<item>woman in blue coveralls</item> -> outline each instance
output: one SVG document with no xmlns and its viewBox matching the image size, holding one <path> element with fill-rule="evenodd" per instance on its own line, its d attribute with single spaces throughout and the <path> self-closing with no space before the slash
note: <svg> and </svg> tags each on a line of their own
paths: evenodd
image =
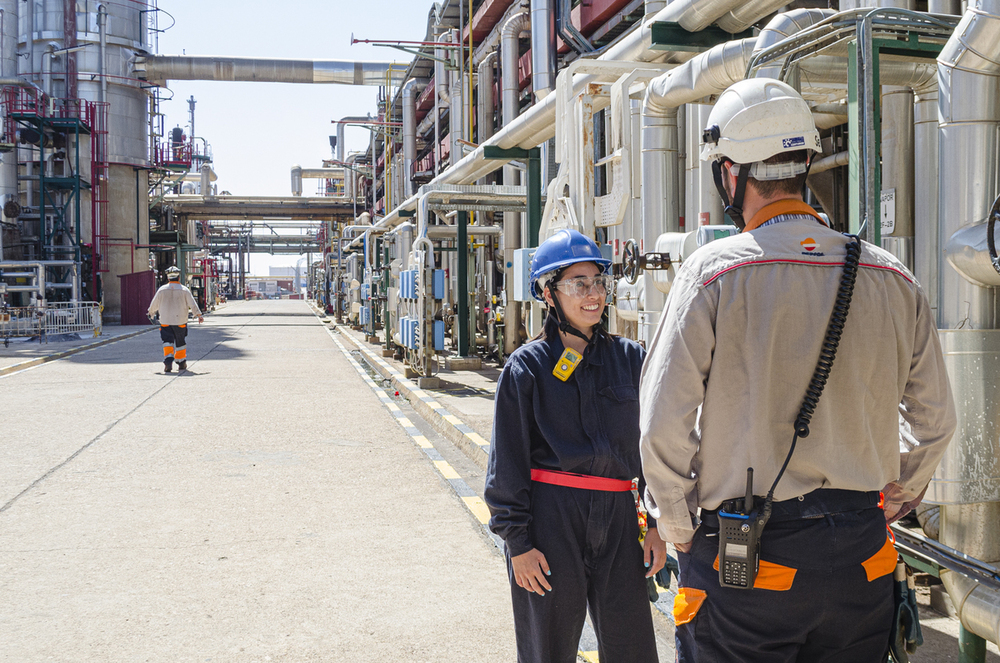
<svg viewBox="0 0 1000 663">
<path fill-rule="evenodd" d="M 519 662 L 575 662 L 588 605 L 598 642 L 601 663 L 642 663 L 658 660 L 645 581 L 664 565 L 667 552 L 652 523 L 644 544 L 639 543 L 640 532 L 633 493 L 633 478 L 640 478 L 638 385 L 645 351 L 635 342 L 608 334 L 600 325 L 612 279 L 606 272 L 610 265 L 593 241 L 574 230 L 560 230 L 538 247 L 531 264 L 530 287 L 535 298 L 549 305 L 542 335 L 511 354 L 497 385 L 493 434 L 485 493 L 491 513 L 490 529 L 503 539 L 511 586 Z"/>
</svg>

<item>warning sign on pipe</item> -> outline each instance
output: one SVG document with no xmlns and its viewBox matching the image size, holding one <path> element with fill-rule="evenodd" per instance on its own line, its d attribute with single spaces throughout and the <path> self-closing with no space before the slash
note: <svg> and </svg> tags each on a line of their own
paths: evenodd
<svg viewBox="0 0 1000 663">
<path fill-rule="evenodd" d="M 889 235 L 894 232 L 895 222 L 895 189 L 890 189 L 881 191 L 880 219 L 881 217 L 881 236 Z"/>
</svg>

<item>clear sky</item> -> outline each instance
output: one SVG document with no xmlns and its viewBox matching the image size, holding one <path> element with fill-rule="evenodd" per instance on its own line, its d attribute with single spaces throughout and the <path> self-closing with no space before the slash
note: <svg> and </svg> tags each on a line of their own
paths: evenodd
<svg viewBox="0 0 1000 663">
<path fill-rule="evenodd" d="M 360 86 L 188 81 L 170 81 L 173 99 L 162 106 L 167 129 L 188 125 L 188 97 L 196 98 L 195 133 L 212 144 L 218 189 L 237 195 L 290 196 L 290 166 L 320 167 L 323 159 L 332 157 L 328 137 L 336 133 L 333 122 L 348 115 L 376 114 L 377 88 Z M 159 0 L 161 28 L 175 24 L 159 35 L 158 54 L 216 55 L 321 60 L 411 61 L 411 56 L 395 49 L 350 43 L 352 33 L 358 39 L 423 40 L 431 4 L 430 0 L 287 0 L 278 3 L 253 0 Z M 367 129 L 348 126 L 345 141 L 347 151 L 367 149 L 369 137 Z M 266 274 L 267 265 L 295 265 L 297 256 L 252 257 L 252 271 Z M 303 195 L 315 195 L 318 180 L 304 180 Z"/>
</svg>

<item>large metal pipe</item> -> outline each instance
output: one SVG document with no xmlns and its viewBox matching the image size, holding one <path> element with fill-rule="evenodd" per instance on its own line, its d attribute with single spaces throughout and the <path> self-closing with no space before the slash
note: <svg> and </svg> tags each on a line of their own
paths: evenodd
<svg viewBox="0 0 1000 663">
<path fill-rule="evenodd" d="M 761 31 L 757 38 L 755 53 L 766 49 L 790 36 L 816 24 L 837 13 L 836 10 L 822 9 L 808 9 L 800 8 L 776 15 Z M 773 78 L 778 78 L 782 66 L 778 64 L 759 68 L 756 73 L 756 77 Z"/>
<path fill-rule="evenodd" d="M 483 146 L 488 146 L 533 148 L 555 135 L 555 95 L 549 95 L 530 108 L 516 121 L 500 130 L 489 140 L 464 158 L 457 164 L 435 178 L 432 183 L 470 183 L 497 169 L 503 163 L 484 159 Z M 644 18 L 641 24 L 607 49 L 598 59 L 602 61 L 619 61 L 652 62 L 662 58 L 666 55 L 663 51 L 652 49 L 652 25 L 657 22 L 683 22 L 691 25 L 695 23 L 690 18 L 699 13 L 694 0 L 679 0 L 669 4 L 658 12 Z M 581 74 L 573 82 L 574 90 L 582 89 L 593 77 Z M 716 5 L 720 15 L 740 5 L 742 0 L 726 0 L 724 9 Z M 755 16 L 754 20 L 762 19 L 766 12 Z M 757 7 L 759 3 L 753 2 L 752 6 Z"/>
<path fill-rule="evenodd" d="M 345 126 L 350 123 L 357 122 L 371 122 L 373 119 L 370 114 L 366 116 L 350 116 L 344 117 L 338 120 L 336 129 L 337 143 L 337 161 L 344 161 L 345 150 L 346 150 L 344 142 L 345 132 Z"/>
<path fill-rule="evenodd" d="M 497 53 L 492 50 L 478 65 L 478 99 L 477 114 L 478 143 L 482 143 L 491 138 L 494 132 L 494 112 L 495 108 L 494 87 L 494 63 Z"/>
<path fill-rule="evenodd" d="M 520 113 L 520 94 L 518 65 L 519 61 L 518 39 L 521 33 L 529 30 L 530 20 L 526 11 L 513 15 L 504 25 L 501 34 L 501 110 L 504 129 L 511 126 Z M 520 345 L 521 311 L 520 304 L 514 300 L 514 251 L 521 247 L 521 213 L 506 211 L 503 215 L 503 242 L 504 286 L 506 297 L 504 337 L 504 352 L 509 355 Z M 518 185 L 520 176 L 516 168 L 504 164 L 503 171 L 503 185 Z"/>
<path fill-rule="evenodd" d="M 103 103 L 107 102 L 107 24 L 108 14 L 106 5 L 102 3 L 98 7 L 99 51 L 100 87 L 100 94 L 99 101 Z M 192 128 L 192 138 L 194 137 L 193 126 Z"/>
<path fill-rule="evenodd" d="M 463 72 L 459 70 L 449 71 L 450 79 L 449 118 L 450 165 L 456 164 L 464 155 L 463 141 L 465 137 L 465 105 L 462 98 L 463 78 Z"/>
<path fill-rule="evenodd" d="M 992 387 L 997 382 L 996 367 L 1000 351 L 997 312 L 997 289 L 978 286 L 963 278 L 938 252 L 938 316 L 942 342 L 959 406 L 959 428 L 928 491 L 929 500 L 941 502 L 941 542 L 988 563 L 1000 560 L 1000 535 L 995 526 L 1000 517 L 998 460 L 995 448 L 996 431 L 1000 423 L 1000 397 Z M 939 246 L 943 246 L 959 232 L 985 219 L 997 193 L 998 105 L 1000 90 L 1000 0 L 983 0 L 968 9 L 938 57 L 939 170 L 941 181 L 938 194 Z M 965 629 L 994 642 L 1000 642 L 1000 592 L 968 583 L 954 573 L 941 574 Z M 954 368 L 964 369 L 956 376 Z"/>
<path fill-rule="evenodd" d="M 913 269 L 918 281 L 923 284 L 932 310 L 938 309 L 938 291 L 935 285 L 938 280 L 938 139 L 938 91 L 936 77 L 932 84 L 915 90 L 914 105 L 914 198 L 913 202 L 914 236 L 914 248 Z"/>
<path fill-rule="evenodd" d="M 208 56 L 146 55 L 137 57 L 133 67 L 138 77 L 149 81 L 190 80 L 297 83 L 304 84 L 331 84 L 377 86 L 385 85 L 387 71 L 393 85 L 400 85 L 405 79 L 405 67 L 393 62 L 370 62 L 356 61 L 275 59 Z"/>
<path fill-rule="evenodd" d="M 0 79 L 7 80 L 15 78 L 17 74 L 18 15 L 19 0 L 1 0 L 0 5 Z M 11 199 L 17 200 L 18 195 L 18 169 L 17 148 L 0 156 L 0 209 Z M 0 262 L 4 256 L 3 235 L 0 231 Z"/>
<path fill-rule="evenodd" d="M 656 250 L 652 244 L 661 233 L 679 231 L 680 227 L 677 116 L 679 107 L 720 92 L 743 78 L 756 44 L 756 39 L 751 38 L 718 45 L 651 81 L 647 88 L 643 103 L 641 132 L 642 228 L 645 241 L 644 251 Z M 640 315 L 640 338 L 650 340 L 666 297 L 655 287 L 651 273 L 643 273 L 645 290 L 644 315 Z"/>
<path fill-rule="evenodd" d="M 541 99 L 554 89 L 555 83 L 555 73 L 557 68 L 556 57 L 556 27 L 555 0 L 530 0 L 531 57 L 532 71 L 531 77 L 533 93 L 536 99 Z"/>
<path fill-rule="evenodd" d="M 291 194 L 297 197 L 302 195 L 303 189 L 302 179 L 325 179 L 334 177 L 336 175 L 343 175 L 346 177 L 347 168 L 303 168 L 299 165 L 293 165 L 290 170 L 291 180 Z"/>
<path fill-rule="evenodd" d="M 408 198 L 415 193 L 415 187 L 412 179 L 413 173 L 413 165 L 416 159 L 416 102 L 418 83 L 417 79 L 409 79 L 403 86 L 401 92 L 402 103 L 403 137 L 404 197 Z"/>
</svg>

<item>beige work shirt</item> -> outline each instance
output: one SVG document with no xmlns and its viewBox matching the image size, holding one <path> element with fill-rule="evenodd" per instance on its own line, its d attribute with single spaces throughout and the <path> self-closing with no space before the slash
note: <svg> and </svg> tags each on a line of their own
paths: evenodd
<svg viewBox="0 0 1000 663">
<path fill-rule="evenodd" d="M 176 282 L 168 282 L 157 290 L 148 308 L 148 315 L 152 316 L 159 310 L 161 325 L 183 325 L 187 323 L 189 308 L 196 317 L 202 315 L 196 301 L 188 288 Z"/>
<path fill-rule="evenodd" d="M 646 503 L 664 540 L 683 544 L 693 538 L 696 509 L 717 509 L 723 500 L 744 495 L 747 467 L 754 467 L 754 493 L 765 496 L 783 463 L 793 437 L 793 424 L 816 366 L 840 280 L 848 239 L 810 217 L 791 215 L 780 222 L 709 243 L 692 254 L 679 268 L 643 370 L 640 388 L 642 467 L 647 482 Z M 901 485 L 905 499 L 914 499 L 929 482 L 956 427 L 956 416 L 933 314 L 926 298 L 912 274 L 890 253 L 864 242 L 852 304 L 830 377 L 810 425 L 810 436 L 800 440 L 774 495 L 779 502 L 822 488 L 875 491 L 894 480 Z"/>
</svg>

